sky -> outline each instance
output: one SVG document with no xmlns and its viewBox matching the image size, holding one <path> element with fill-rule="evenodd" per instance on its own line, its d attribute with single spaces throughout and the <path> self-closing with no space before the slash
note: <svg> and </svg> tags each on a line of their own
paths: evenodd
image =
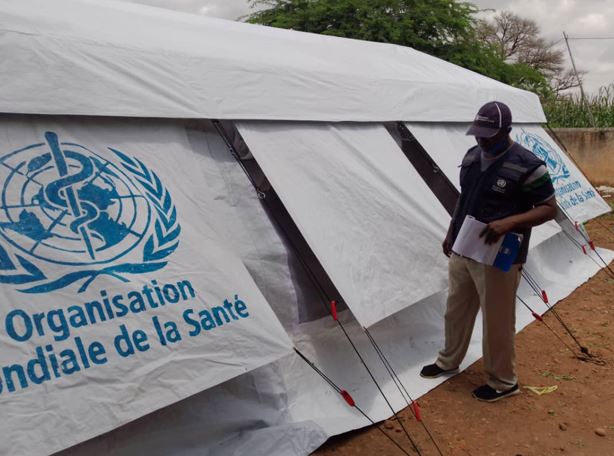
<svg viewBox="0 0 614 456">
<path fill-rule="evenodd" d="M 507 10 L 527 18 L 533 19 L 539 25 L 543 36 L 547 39 L 560 42 L 556 45 L 566 51 L 565 43 L 562 39 L 564 30 L 572 38 L 603 37 L 614 37 L 614 0 L 473 0 L 472 3 L 485 10 L 484 15 L 494 14 L 491 10 L 499 11 Z M 614 40 L 572 40 L 570 44 L 577 69 L 586 72 L 584 79 L 584 88 L 587 93 L 595 93 L 602 86 L 614 83 Z M 247 0 L 123 0 L 153 6 L 226 19 L 235 20 L 251 12 Z M 567 54 L 566 55 L 568 66 L 572 67 Z"/>
</svg>

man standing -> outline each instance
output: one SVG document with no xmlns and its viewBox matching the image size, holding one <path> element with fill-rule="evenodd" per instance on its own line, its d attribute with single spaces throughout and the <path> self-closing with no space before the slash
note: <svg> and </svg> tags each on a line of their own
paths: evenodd
<svg viewBox="0 0 614 456">
<path fill-rule="evenodd" d="M 422 367 L 421 376 L 431 378 L 456 373 L 467 351 L 478 310 L 483 310 L 483 353 L 484 367 L 488 378 L 487 383 L 473 391 L 473 396 L 480 400 L 491 402 L 519 393 L 515 365 L 515 353 L 514 349 L 516 294 L 520 279 L 522 264 L 526 261 L 531 228 L 554 218 L 557 212 L 554 190 L 545 163 L 511 139 L 512 114 L 509 108 L 501 102 L 490 102 L 482 106 L 466 134 L 475 136 L 477 144 L 466 153 L 461 165 L 460 176 L 461 191 L 442 250 L 449 258 L 449 292 L 445 317 L 445 345 L 434 364 Z M 486 244 L 492 244 L 509 231 L 524 235 L 515 263 L 508 272 L 460 256 L 451 251 L 464 219 L 468 214 L 487 225 L 480 235 Z"/>
</svg>

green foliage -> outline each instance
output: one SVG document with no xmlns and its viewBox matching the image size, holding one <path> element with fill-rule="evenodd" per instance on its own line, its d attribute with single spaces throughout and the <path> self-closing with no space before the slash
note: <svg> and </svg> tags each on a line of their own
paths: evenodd
<svg viewBox="0 0 614 456">
<path fill-rule="evenodd" d="M 548 97 L 552 95 L 552 91 L 546 77 L 539 71 L 525 64 L 517 63 L 507 63 L 490 48 L 484 45 L 472 46 L 465 46 L 452 55 L 448 60 L 451 62 L 507 84 L 536 93 L 541 97 Z"/>
<path fill-rule="evenodd" d="M 450 0 L 249 0 L 253 7 L 264 8 L 248 16 L 248 22 L 276 27 L 364 40 L 391 43 L 411 47 L 512 85 L 541 93 L 547 90 L 548 85 L 542 74 L 526 65 L 506 63 L 494 46 L 477 38 L 475 14 L 477 8 L 469 2 Z"/>
<path fill-rule="evenodd" d="M 249 16 L 249 22 L 276 27 L 364 40 L 399 44 L 412 47 L 436 55 L 445 54 L 449 48 L 474 35 L 474 20 L 472 15 L 477 10 L 471 3 L 448 0 L 250 0 L 252 6 L 265 8 Z"/>
<path fill-rule="evenodd" d="M 474 16 L 478 9 L 470 2 L 454 0 L 249 0 L 256 11 L 247 18 L 248 22 L 282 28 L 363 40 L 389 43 L 408 46 L 513 86 L 537 93 L 544 102 L 544 106 L 551 123 L 558 126 L 589 126 L 586 110 L 576 97 L 565 98 L 557 96 L 549 83 L 552 76 L 539 65 L 526 63 L 508 62 L 497 45 L 485 38 Z M 591 104 L 598 126 L 614 126 L 613 112 L 614 86 L 592 98 Z M 516 17 L 519 22 L 530 24 L 535 35 L 540 31 L 535 23 Z"/>
<path fill-rule="evenodd" d="M 506 63 L 500 75 L 497 79 L 505 83 L 516 87 L 534 92 L 543 97 L 551 96 L 551 88 L 546 77 L 539 71 L 527 65 L 528 64 L 516 63 L 510 64 Z"/>
<path fill-rule="evenodd" d="M 585 128 L 592 127 L 588 111 L 579 94 L 555 97 L 554 96 L 542 98 L 542 103 L 547 118 L 551 126 L 562 128 Z M 602 87 L 596 95 L 587 97 L 587 102 L 594 119 L 597 128 L 609 128 L 614 127 L 614 84 L 607 87 Z"/>
</svg>

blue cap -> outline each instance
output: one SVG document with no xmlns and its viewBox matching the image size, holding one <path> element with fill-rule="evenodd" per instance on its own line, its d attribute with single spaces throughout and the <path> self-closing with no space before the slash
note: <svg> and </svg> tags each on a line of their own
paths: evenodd
<svg viewBox="0 0 614 456">
<path fill-rule="evenodd" d="M 497 101 L 493 101 L 487 103 L 480 108 L 470 128 L 467 130 L 466 135 L 470 135 L 478 137 L 487 138 L 493 137 L 501 131 L 510 128 L 512 124 L 512 116 L 511 111 L 506 104 Z"/>
</svg>

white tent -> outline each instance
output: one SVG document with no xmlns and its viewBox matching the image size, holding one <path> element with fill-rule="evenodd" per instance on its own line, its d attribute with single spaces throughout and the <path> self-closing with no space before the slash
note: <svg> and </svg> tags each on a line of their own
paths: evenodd
<svg viewBox="0 0 614 456">
<path fill-rule="evenodd" d="M 181 14 L 131 4 L 85 0 L 5 0 L 0 5 L 0 49 L 3 65 L 0 89 L 1 163 L 5 169 L 0 233 L 2 293 L 0 339 L 9 348 L 0 355 L 2 428 L 6 436 L 0 451 L 12 454 L 46 454 L 100 435 L 68 450 L 66 454 L 304 455 L 331 436 L 369 423 L 352 409 L 295 354 L 288 354 L 288 339 L 353 396 L 374 421 L 391 414 L 340 330 L 322 308 L 326 288 L 350 308 L 339 316 L 397 411 L 407 405 L 384 370 L 361 328 L 369 328 L 414 397 L 436 386 L 416 376 L 422 362 L 431 361 L 441 341 L 447 269 L 439 245 L 450 217 L 383 123 L 401 120 L 452 183 L 467 140 L 462 131 L 482 103 L 493 98 L 508 103 L 515 114 L 515 134 L 556 170 L 559 196 L 569 198 L 568 216 L 584 222 L 607 208 L 582 175 L 537 125 L 545 120 L 537 97 L 407 48 L 293 32 Z M 583 254 L 554 223 L 536 230 L 527 269 L 549 291 L 551 302 L 559 301 L 600 269 L 591 256 Z M 13 364 L 25 364 L 47 345 L 59 352 L 77 336 L 110 349 L 107 363 L 95 352 L 85 353 L 95 366 L 77 371 L 61 364 L 62 376 L 36 383 L 44 374 L 34 362 L 25 388 Z M 519 293 L 540 312 L 546 308 L 525 284 Z M 479 325 L 466 364 L 481 356 Z M 93 322 L 89 314 L 96 299 L 106 320 Z M 518 308 L 519 329 L 531 320 L 529 312 Z M 131 303 L 125 314 L 114 299 L 121 294 Z M 89 325 L 78 325 L 79 308 Z M 259 200 L 254 184 L 269 200 Z"/>
<path fill-rule="evenodd" d="M 492 99 L 500 99 L 510 105 L 517 121 L 538 123 L 545 120 L 537 95 L 513 88 L 408 48 L 269 28 L 172 12 L 133 4 L 108 1 L 7 1 L 2 2 L 2 47 L 13 51 L 3 54 L 5 78 L 0 94 L 4 111 L 35 114 L 57 114 L 142 117 L 340 121 L 468 121 L 474 116 L 475 104 Z M 24 99 L 23 92 L 39 94 L 35 99 Z"/>
</svg>

